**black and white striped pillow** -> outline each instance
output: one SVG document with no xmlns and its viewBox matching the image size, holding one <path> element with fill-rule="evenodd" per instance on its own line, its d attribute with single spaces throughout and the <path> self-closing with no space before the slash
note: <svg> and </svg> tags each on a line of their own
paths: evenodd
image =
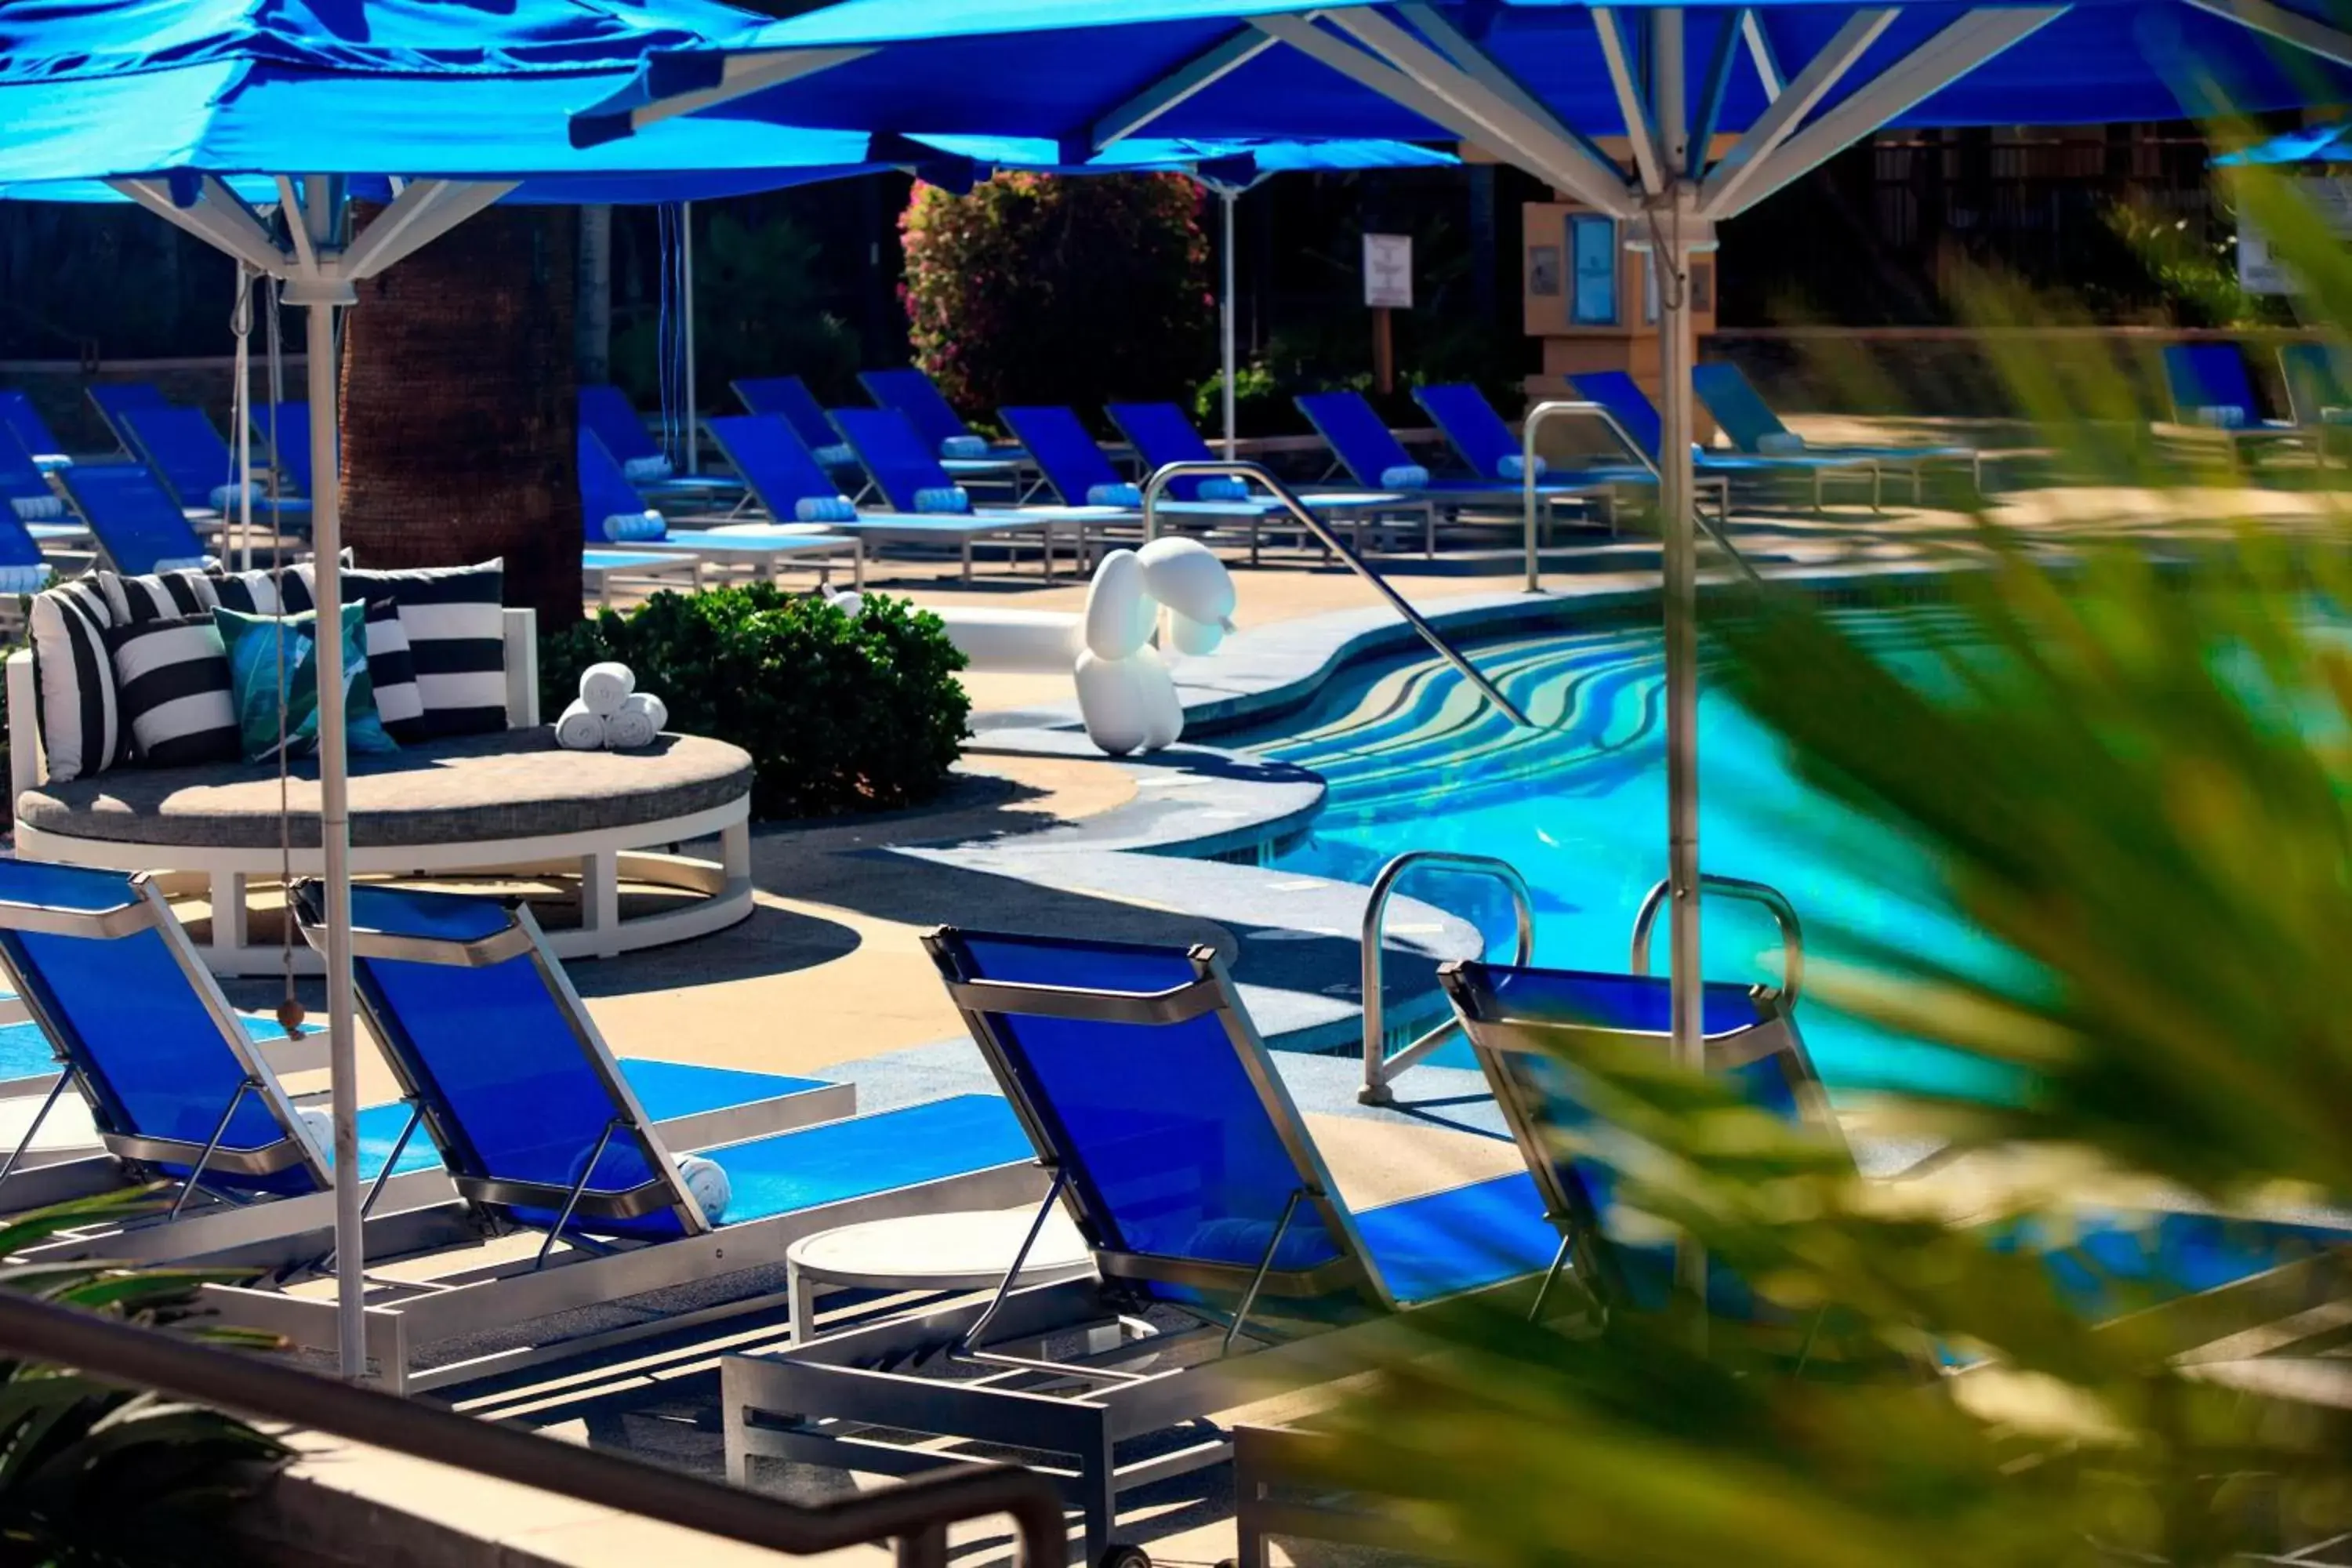
<svg viewBox="0 0 2352 1568">
<path fill-rule="evenodd" d="M 215 577 L 203 569 L 173 569 L 140 576 L 126 576 L 110 572 L 99 573 L 97 580 L 108 604 L 112 626 L 126 627 L 151 622 L 207 615 L 217 602 Z"/>
<path fill-rule="evenodd" d="M 128 731 L 121 723 L 113 668 L 105 645 L 108 613 L 103 595 L 87 577 L 34 595 L 27 621 L 35 655 L 40 722 L 48 780 L 58 784 L 100 773 L 125 760 L 129 752 Z"/>
<path fill-rule="evenodd" d="M 404 746 L 419 743 L 428 738 L 424 702 L 404 625 L 398 605 L 388 596 L 366 600 L 365 648 L 378 716 L 390 737 Z"/>
<path fill-rule="evenodd" d="M 232 679 L 223 640 L 209 612 L 200 616 L 151 621 L 110 628 L 105 635 L 117 682 L 121 712 L 141 762 L 150 766 L 171 767 L 237 760 L 241 745 L 232 694 Z"/>
<path fill-rule="evenodd" d="M 391 598 L 398 606 L 421 699 L 425 732 L 432 738 L 495 732 L 507 727 L 503 594 L 503 558 L 471 566 L 392 571 L 344 570 L 341 588 L 347 600 Z M 313 570 L 307 564 L 298 569 L 308 593 Z"/>
<path fill-rule="evenodd" d="M 294 568 L 289 567 L 275 572 L 264 570 L 223 573 L 213 580 L 216 605 L 247 615 L 275 616 L 299 613 L 311 607 L 309 585 L 300 579 Z"/>
</svg>

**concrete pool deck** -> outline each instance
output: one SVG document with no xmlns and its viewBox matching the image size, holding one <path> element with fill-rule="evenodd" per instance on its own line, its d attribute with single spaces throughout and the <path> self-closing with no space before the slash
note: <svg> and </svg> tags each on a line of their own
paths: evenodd
<svg viewBox="0 0 2352 1568">
<path fill-rule="evenodd" d="M 1221 812 L 1259 813 L 1252 827 L 1311 813 L 1314 792 L 1205 743 L 1154 760 L 1101 760 L 1049 727 L 1069 710 L 1065 677 L 971 676 L 976 738 L 949 795 L 922 811 L 836 824 L 762 826 L 753 837 L 754 918 L 718 936 L 572 969 L 589 1008 L 618 1053 L 845 1079 L 869 1110 L 988 1083 L 917 937 L 931 924 L 958 923 L 1216 945 L 1230 955 L 1254 1016 L 1277 1044 L 1328 1051 L 1349 1038 L 1361 889 L 1152 851 L 1178 840 L 1211 841 Z M 1291 1047 L 1277 1061 L 1351 1204 L 1389 1202 L 1517 1168 L 1476 1074 L 1428 1067 L 1406 1079 L 1402 1110 L 1356 1105 L 1354 1060 Z M 503 1568 L 677 1561 L 730 1563 L 775 1559 L 391 1457 L 341 1450 L 307 1462 L 304 1472 L 394 1510 L 426 1514 Z M 709 1344 L 616 1360 L 460 1402 L 462 1406 L 709 1475 L 721 1472 Z M 1214 657 L 1179 663 L 1190 703 L 1203 711 L 1308 679 L 1349 637 L 1399 638 L 1394 621 L 1345 569 L 1273 562 L 1238 570 L 1241 637 Z M 1992 512 L 2036 542 L 2123 536 L 2189 545 L 2223 536 L 2225 515 L 2290 528 L 2340 524 L 2336 498 L 2303 490 L 2216 489 L 2184 493 L 2046 486 L 2002 492 Z M 1778 511 L 1739 514 L 1734 534 L 1772 571 L 1897 574 L 1936 566 L 1977 548 L 1967 513 L 1892 505 L 1882 514 L 1841 505 L 1827 519 Z M 1218 1472 L 1136 1493 L 1121 1529 L 1161 1562 L 1210 1563 L 1232 1554 L 1231 1502 Z M 945 567 L 917 564 L 877 585 L 926 605 L 1077 609 L 1084 584 L 991 571 L 967 588 Z M 1377 562 L 1416 608 L 1446 617 L 1528 614 L 1515 576 L 1433 571 L 1403 556 Z M 1638 554 L 1596 542 L 1547 578 L 1556 610 L 1654 595 L 1657 574 Z M 1400 940 L 1422 966 L 1476 939 L 1439 910 L 1399 903 Z M 958 1536 L 961 1558 L 995 1562 L 1002 1531 L 986 1526 Z M 1872 426 L 1800 421 L 1816 438 L 1895 439 Z M 390 1095 L 390 1076 L 363 1050 L 368 1096 Z M 268 987 L 247 984 L 234 998 L 268 1005 Z M 773 1343 L 774 1331 L 750 1328 L 747 1343 Z M 879 1563 L 881 1548 L 840 1555 Z"/>
</svg>

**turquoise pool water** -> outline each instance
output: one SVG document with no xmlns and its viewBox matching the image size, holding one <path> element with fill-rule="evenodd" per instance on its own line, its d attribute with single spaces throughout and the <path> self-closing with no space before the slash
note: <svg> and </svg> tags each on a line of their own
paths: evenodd
<svg viewBox="0 0 2352 1568">
<path fill-rule="evenodd" d="M 1317 770 L 1331 793 L 1308 837 L 1278 857 L 1277 868 L 1367 883 L 1392 855 L 1420 847 L 1495 855 L 1518 867 L 1535 894 L 1538 963 L 1622 970 L 1639 902 L 1665 871 L 1662 649 L 1654 628 L 1494 639 L 1470 647 L 1476 663 L 1543 728 L 1532 733 L 1511 727 L 1441 660 L 1417 655 L 1349 668 L 1327 686 L 1311 707 L 1265 730 L 1217 739 Z M 2005 955 L 1939 901 L 1920 855 L 1895 837 L 1818 796 L 1794 776 L 1780 746 L 1739 708 L 1701 683 L 1702 867 L 1776 886 L 1794 903 L 1805 926 L 1808 956 L 1835 958 L 1873 942 L 1934 954 L 1979 973 L 1998 973 Z M 1832 1086 L 1999 1094 L 2003 1079 L 1983 1065 L 1932 1043 L 1897 1037 L 1813 1001 L 1801 1004 L 1800 1021 L 1822 1072 Z M 1704 905 L 1705 967 L 1712 979 L 1775 977 L 1780 949 L 1769 915 L 1718 898 Z M 1413 873 L 1403 890 L 1479 922 L 1498 957 L 1508 953 L 1509 906 L 1492 883 L 1440 873 Z M 1894 664 L 1926 679 L 1917 650 L 1935 627 L 1936 610 L 1856 613 L 1858 624 Z M 1471 1066 L 1465 1047 L 1448 1047 L 1456 1065 Z M 1663 966 L 1664 931 L 1654 944 Z"/>
</svg>

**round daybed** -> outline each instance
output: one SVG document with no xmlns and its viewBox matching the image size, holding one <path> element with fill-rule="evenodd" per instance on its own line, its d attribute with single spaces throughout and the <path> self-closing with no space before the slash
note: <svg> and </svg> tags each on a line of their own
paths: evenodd
<svg viewBox="0 0 2352 1568">
<path fill-rule="evenodd" d="M 552 948 L 562 957 L 601 957 L 707 933 L 747 918 L 751 909 L 748 825 L 752 762 L 740 747 L 705 738 L 664 734 L 654 747 L 630 752 L 562 752 L 545 726 L 425 743 L 386 756 L 352 756 L 349 794 L 351 864 L 354 875 L 497 876 L 577 882 L 579 923 L 549 930 Z M 277 882 L 280 870 L 280 784 L 274 768 L 225 765 L 173 769 L 119 769 L 63 784 L 38 783 L 16 795 L 16 848 L 24 858 L 123 869 L 168 868 L 166 890 L 210 897 L 214 917 L 204 955 L 217 973 L 275 973 L 279 948 L 248 942 L 247 881 Z M 297 763 L 289 789 L 295 874 L 320 873 L 317 763 Z M 664 889 L 654 912 L 621 919 L 623 883 Z M 721 846 L 717 862 L 657 850 L 716 835 Z"/>
</svg>

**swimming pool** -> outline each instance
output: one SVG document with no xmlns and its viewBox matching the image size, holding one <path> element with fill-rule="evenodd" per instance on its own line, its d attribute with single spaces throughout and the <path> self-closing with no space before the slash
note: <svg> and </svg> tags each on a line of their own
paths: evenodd
<svg viewBox="0 0 2352 1568">
<path fill-rule="evenodd" d="M 1513 728 L 1443 661 L 1416 654 L 1354 665 L 1333 677 L 1310 706 L 1270 726 L 1217 740 L 1316 770 L 1328 783 L 1328 800 L 1307 837 L 1278 853 L 1276 867 L 1367 884 L 1394 854 L 1428 847 L 1497 856 L 1520 868 L 1535 897 L 1538 963 L 1622 970 L 1639 902 L 1666 871 L 1662 644 L 1654 627 L 1528 635 L 1471 644 L 1472 658 L 1541 728 Z M 1934 955 L 1978 973 L 2000 973 L 2005 953 L 1939 901 L 1921 854 L 1891 834 L 1819 796 L 1794 776 L 1780 742 L 1703 679 L 1700 706 L 1701 858 L 1705 870 L 1769 883 L 1793 901 L 1804 923 L 1809 958 L 1853 957 L 1870 942 Z M 1800 1023 L 1823 1076 L 1836 1089 L 1889 1088 L 1978 1095 L 2001 1092 L 2003 1074 L 1934 1043 L 1898 1037 L 1813 1001 L 1801 1005 Z M 1705 968 L 1712 979 L 1776 977 L 1780 940 L 1763 910 L 1717 898 L 1703 904 Z M 1492 882 L 1437 872 L 1413 872 L 1403 889 L 1476 921 L 1505 957 L 1510 928 L 1507 900 Z M 1922 608 L 1847 613 L 1893 665 L 1913 667 L 1943 612 Z M 1432 1058 L 1472 1065 L 1458 1044 Z"/>
</svg>

